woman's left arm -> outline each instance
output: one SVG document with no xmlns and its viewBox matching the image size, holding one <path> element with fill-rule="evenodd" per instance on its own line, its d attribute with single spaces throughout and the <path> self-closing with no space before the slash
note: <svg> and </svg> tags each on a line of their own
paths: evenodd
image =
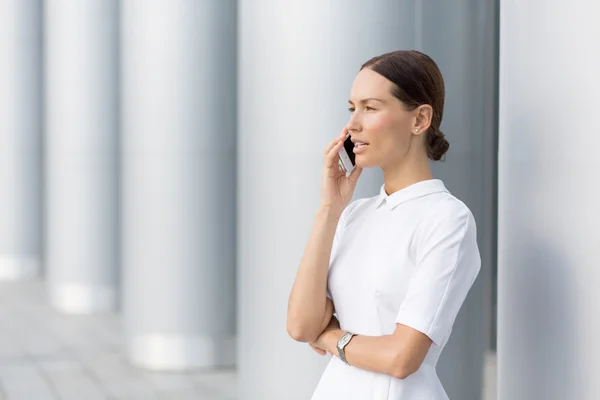
<svg viewBox="0 0 600 400">
<path fill-rule="evenodd" d="M 431 339 L 423 333 L 404 325 L 396 324 L 396 329 L 391 335 L 375 336 L 366 336 L 356 335 L 344 349 L 345 355 L 349 364 L 358 368 L 388 375 L 401 379 L 408 377 L 419 369 L 432 343 Z M 335 356 L 339 357 L 337 349 L 337 342 L 344 332 L 339 327 L 337 320 L 332 319 L 330 324 L 314 344 Z"/>
</svg>

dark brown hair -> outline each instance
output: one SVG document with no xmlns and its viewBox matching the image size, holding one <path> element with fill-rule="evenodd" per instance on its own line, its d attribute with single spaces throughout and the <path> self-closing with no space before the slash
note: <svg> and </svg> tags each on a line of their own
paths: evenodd
<svg viewBox="0 0 600 400">
<path fill-rule="evenodd" d="M 368 68 L 383 76 L 394 84 L 393 95 L 398 98 L 408 110 L 413 110 L 424 103 L 429 105 L 433 108 L 431 124 L 425 135 L 427 156 L 434 161 L 441 160 L 449 148 L 449 144 L 440 130 L 440 125 L 442 120 L 445 95 L 444 79 L 436 63 L 428 56 L 418 51 L 395 51 L 378 56 L 371 59 L 362 65 L 361 69 Z"/>
</svg>

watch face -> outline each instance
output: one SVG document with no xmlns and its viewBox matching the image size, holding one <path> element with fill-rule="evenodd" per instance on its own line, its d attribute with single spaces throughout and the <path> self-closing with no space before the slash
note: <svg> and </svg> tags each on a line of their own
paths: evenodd
<svg viewBox="0 0 600 400">
<path fill-rule="evenodd" d="M 339 341 L 339 346 L 343 346 L 348 343 L 348 342 L 350 338 L 350 334 L 348 333 L 346 333 L 342 335 Z"/>
</svg>

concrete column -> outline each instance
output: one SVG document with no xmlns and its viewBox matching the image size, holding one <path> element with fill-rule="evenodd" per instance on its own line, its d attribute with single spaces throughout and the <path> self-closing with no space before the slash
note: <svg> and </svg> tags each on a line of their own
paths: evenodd
<svg viewBox="0 0 600 400">
<path fill-rule="evenodd" d="M 600 143 L 597 115 L 600 104 L 600 93 L 598 41 L 600 37 L 600 4 L 582 0 L 567 2 L 554 0 L 533 2 L 501 1 L 500 77 L 499 200 L 498 259 L 499 266 L 498 353 L 498 378 L 499 400 L 545 399 L 550 400 L 575 399 L 588 400 L 597 399 L 600 388 L 598 360 L 600 328 L 599 317 L 600 247 L 600 201 L 600 159 L 597 153 Z"/>
<path fill-rule="evenodd" d="M 324 148 L 348 121 L 347 102 L 353 80 L 363 62 L 381 53 L 415 46 L 414 2 L 373 1 L 367 7 L 360 1 L 299 2 L 240 1 L 240 58 L 239 62 L 240 98 L 238 188 L 239 192 L 238 303 L 239 348 L 238 367 L 240 394 L 242 400 L 309 399 L 328 360 L 312 352 L 307 345 L 294 342 L 286 333 L 286 316 L 287 300 L 318 204 Z M 376 195 L 383 181 L 378 170 L 364 170 L 354 198 Z"/>
<path fill-rule="evenodd" d="M 199 1 L 195 0 L 124 0 L 121 4 L 122 85 L 123 123 L 122 162 L 124 310 L 128 357 L 136 365 L 151 369 L 179 370 L 233 364 L 235 359 L 235 215 L 236 41 L 236 2 L 232 0 Z"/>
<path fill-rule="evenodd" d="M 496 223 L 495 191 L 496 183 L 496 77 L 497 19 L 496 0 L 474 1 L 461 0 L 450 2 L 435 2 L 419 1 L 417 19 L 421 27 L 420 32 L 419 48 L 434 59 L 442 71 L 446 87 L 446 101 L 441 129 L 451 144 L 444 162 L 431 164 L 433 173 L 444 181 L 449 190 L 466 204 L 472 211 L 477 222 L 478 242 L 482 259 L 482 269 L 457 317 L 451 338 L 438 362 L 437 371 L 450 399 L 477 400 L 481 398 L 483 377 L 484 353 L 489 346 L 491 335 L 491 319 L 484 319 L 484 315 L 490 315 L 492 310 L 492 269 L 495 263 Z"/>
<path fill-rule="evenodd" d="M 117 123 L 118 55 L 117 42 L 118 2 L 114 0 L 70 1 L 48 0 L 45 8 L 47 141 L 46 146 L 47 211 L 46 236 L 49 297 L 51 304 L 60 310 L 71 313 L 86 313 L 111 310 L 115 308 L 117 297 Z"/>
<path fill-rule="evenodd" d="M 42 78 L 42 0 L 5 0 L 0 3 L 0 280 L 16 280 L 35 277 L 39 274 L 41 253 L 41 197 L 42 191 L 41 174 Z"/>
</svg>

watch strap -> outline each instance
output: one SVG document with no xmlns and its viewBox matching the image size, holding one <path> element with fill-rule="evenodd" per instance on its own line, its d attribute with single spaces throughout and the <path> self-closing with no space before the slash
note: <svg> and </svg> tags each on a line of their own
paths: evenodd
<svg viewBox="0 0 600 400">
<path fill-rule="evenodd" d="M 346 332 L 339 339 L 337 347 L 340 359 L 347 365 L 350 365 L 347 360 L 345 354 L 345 348 L 350 342 L 352 338 L 352 337 L 356 335 L 355 333 L 347 332 Z"/>
</svg>

